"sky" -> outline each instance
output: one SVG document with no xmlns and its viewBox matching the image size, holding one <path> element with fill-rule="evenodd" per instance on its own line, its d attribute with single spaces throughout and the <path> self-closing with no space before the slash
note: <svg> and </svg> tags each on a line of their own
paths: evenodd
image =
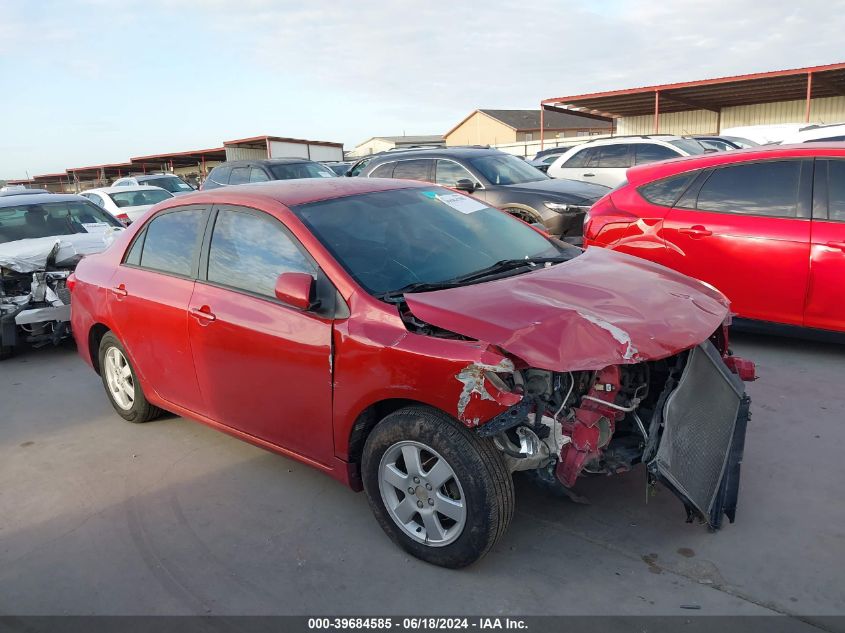
<svg viewBox="0 0 845 633">
<path fill-rule="evenodd" d="M 535 2 L 500 0 L 388 0 L 293 2 L 285 0 L 0 0 L 0 178 L 20 178 L 74 167 L 126 161 L 132 156 L 221 146 L 223 141 L 262 134 L 343 142 L 348 149 L 372 136 L 444 133 L 476 108 L 535 109 L 543 98 L 845 61 L 845 0 L 764 1 L 718 0 Z"/>
</svg>

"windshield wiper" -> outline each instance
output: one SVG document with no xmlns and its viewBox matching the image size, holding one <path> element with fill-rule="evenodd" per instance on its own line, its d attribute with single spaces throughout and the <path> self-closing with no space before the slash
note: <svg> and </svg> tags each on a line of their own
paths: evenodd
<svg viewBox="0 0 845 633">
<path fill-rule="evenodd" d="M 569 257 L 556 256 L 552 257 L 512 259 L 501 260 L 488 267 L 456 278 L 452 281 L 459 283 L 483 278 L 503 272 L 520 268 L 526 266 L 537 267 L 547 263 L 560 263 L 572 259 Z"/>
<path fill-rule="evenodd" d="M 568 261 L 571 257 L 552 257 L 515 259 L 501 260 L 488 267 L 460 276 L 438 282 L 415 282 L 398 289 L 382 293 L 378 298 L 387 301 L 400 297 L 406 293 L 432 291 L 458 287 L 470 281 L 476 281 L 494 275 L 527 266 L 535 268 L 547 263 L 557 263 Z"/>
</svg>

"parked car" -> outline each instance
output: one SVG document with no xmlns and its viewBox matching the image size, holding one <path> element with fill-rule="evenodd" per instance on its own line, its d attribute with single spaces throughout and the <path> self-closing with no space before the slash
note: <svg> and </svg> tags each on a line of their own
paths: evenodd
<svg viewBox="0 0 845 633">
<path fill-rule="evenodd" d="M 326 166 L 321 163 L 299 158 L 277 158 L 269 159 L 224 162 L 212 169 L 202 186 L 202 190 L 207 190 L 232 185 L 280 180 L 310 178 L 333 178 L 337 175 Z"/>
<path fill-rule="evenodd" d="M 725 128 L 720 131 L 720 135 L 731 137 L 739 137 L 745 140 L 751 140 L 759 145 L 763 145 L 775 143 L 780 143 L 788 136 L 798 132 L 803 129 L 810 126 L 805 123 L 786 123 L 782 124 L 768 124 L 744 126 L 740 126 Z"/>
<path fill-rule="evenodd" d="M 585 244 L 621 251 L 657 262 L 715 286 L 731 300 L 731 310 L 744 319 L 845 332 L 845 183 L 845 143 L 763 147 L 681 159 L 630 169 L 627 183 L 592 206 L 585 228 Z"/>
<path fill-rule="evenodd" d="M 518 158 L 495 149 L 465 148 L 440 148 L 414 152 L 408 151 L 398 154 L 383 154 L 370 160 L 359 175 L 371 178 L 400 178 L 432 182 L 468 193 L 476 198 L 501 209 L 529 223 L 540 223 L 551 234 L 574 240 L 580 240 L 584 214 L 590 205 L 606 193 L 607 187 L 567 180 L 553 180 Z"/>
<path fill-rule="evenodd" d="M 0 197 L 27 195 L 50 194 L 50 191 L 43 189 L 37 189 L 21 187 L 13 187 L 7 188 L 5 187 L 0 190 Z"/>
<path fill-rule="evenodd" d="M 383 530 L 410 554 L 439 565 L 461 567 L 481 558 L 504 532 L 515 507 L 511 472 L 519 470 L 568 492 L 582 474 L 616 474 L 645 461 L 651 481 L 665 481 L 683 499 L 689 513 L 718 528 L 724 515 L 733 520 L 749 400 L 735 371 L 753 372 L 753 366 L 727 354 L 727 300 L 711 287 L 644 260 L 600 249 L 584 251 L 558 241 L 475 198 L 433 184 L 383 179 L 321 178 L 219 189 L 165 202 L 118 238 L 112 249 L 81 261 L 73 278 L 73 330 L 81 356 L 101 375 L 106 393 L 117 413 L 130 422 L 147 422 L 168 409 L 319 469 L 366 495 Z"/>
<path fill-rule="evenodd" d="M 544 173 L 547 173 L 549 167 L 555 160 L 569 149 L 567 146 L 563 148 L 554 148 L 554 150 L 543 150 L 542 152 L 538 152 L 533 159 L 529 160 L 528 163 Z"/>
<path fill-rule="evenodd" d="M 549 166 L 547 173 L 554 178 L 565 178 L 596 183 L 614 188 L 624 182 L 626 170 L 634 165 L 638 165 L 680 157 L 705 153 L 705 148 L 693 138 L 665 135 L 651 136 L 622 136 L 591 141 L 575 146 L 559 157 Z"/>
<path fill-rule="evenodd" d="M 29 343 L 36 346 L 57 343 L 69 336 L 70 296 L 65 282 L 81 257 L 104 250 L 122 227 L 116 219 L 81 196 L 47 193 L 0 198 L 0 360 L 12 355 L 18 345 Z"/>
<path fill-rule="evenodd" d="M 123 223 L 127 225 L 136 220 L 155 204 L 162 201 L 173 197 L 173 194 L 159 187 L 139 185 L 131 186 L 111 187 L 92 189 L 81 192 L 82 196 L 87 198 L 103 209 L 110 213 Z"/>
<path fill-rule="evenodd" d="M 181 178 L 173 174 L 154 174 L 138 175 L 116 179 L 112 184 L 113 187 L 122 187 L 144 185 L 158 187 L 170 192 L 175 196 L 187 194 L 193 192 L 195 189 Z"/>
<path fill-rule="evenodd" d="M 344 161 L 340 162 L 324 162 L 323 164 L 329 168 L 338 176 L 345 176 L 354 163 L 351 161 Z"/>
<path fill-rule="evenodd" d="M 801 129 L 800 131 L 787 135 L 783 139 L 782 144 L 788 144 L 812 142 L 838 142 L 845 141 L 845 124 L 820 125 L 811 125 Z"/>
<path fill-rule="evenodd" d="M 735 136 L 726 136 L 720 135 L 718 136 L 694 136 L 693 138 L 705 147 L 705 149 L 713 149 L 719 151 L 726 151 L 734 149 L 742 149 L 759 146 L 760 144 L 749 139 Z"/>
</svg>

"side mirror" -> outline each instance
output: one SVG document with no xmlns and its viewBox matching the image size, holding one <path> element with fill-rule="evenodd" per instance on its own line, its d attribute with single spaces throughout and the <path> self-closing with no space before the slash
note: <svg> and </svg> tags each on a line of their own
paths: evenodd
<svg viewBox="0 0 845 633">
<path fill-rule="evenodd" d="M 471 193 L 475 191 L 476 187 L 474 182 L 468 179 L 460 179 L 455 183 L 454 188 L 460 191 L 464 191 L 468 193 Z"/>
<path fill-rule="evenodd" d="M 280 274 L 275 285 L 275 295 L 277 299 L 289 305 L 302 310 L 308 310 L 315 306 L 311 299 L 314 282 L 313 276 L 306 273 L 289 272 Z"/>
</svg>

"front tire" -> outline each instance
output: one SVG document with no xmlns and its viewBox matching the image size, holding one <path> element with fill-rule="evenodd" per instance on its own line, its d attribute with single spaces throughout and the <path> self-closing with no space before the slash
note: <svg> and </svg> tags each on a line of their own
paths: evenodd
<svg viewBox="0 0 845 633">
<path fill-rule="evenodd" d="M 112 405 L 118 414 L 128 421 L 135 423 L 142 423 L 150 421 L 162 415 L 162 410 L 151 404 L 147 400 L 123 346 L 117 337 L 112 332 L 108 332 L 102 337 L 99 348 L 99 364 L 101 377 L 107 394 Z"/>
<path fill-rule="evenodd" d="M 486 554 L 505 531 L 512 517 L 514 505 L 513 483 L 509 472 L 492 442 L 478 436 L 442 412 L 420 406 L 402 409 L 387 416 L 373 429 L 365 444 L 362 462 L 362 478 L 371 508 L 381 526 L 394 542 L 415 557 L 443 567 L 458 568 L 471 564 Z"/>
</svg>

